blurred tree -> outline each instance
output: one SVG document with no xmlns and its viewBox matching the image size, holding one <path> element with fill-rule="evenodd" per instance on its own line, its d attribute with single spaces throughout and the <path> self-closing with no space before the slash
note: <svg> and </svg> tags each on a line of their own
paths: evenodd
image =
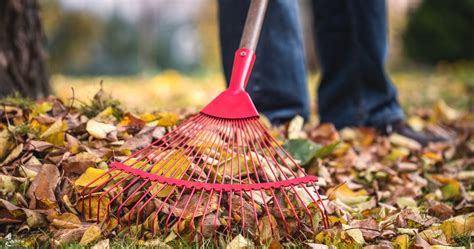
<svg viewBox="0 0 474 249">
<path fill-rule="evenodd" d="M 139 59 L 139 36 L 137 30 L 137 28 L 130 23 L 122 16 L 118 12 L 114 12 L 110 18 L 105 21 L 103 32 L 97 45 L 91 57 L 91 63 L 84 69 L 83 73 L 92 74 L 114 74 L 119 75 L 136 74 L 140 72 L 141 67 Z"/>
<path fill-rule="evenodd" d="M 474 34 L 473 30 L 474 24 L 474 0 L 458 0 L 454 1 L 438 0 L 424 0 L 419 7 L 410 14 L 406 29 L 403 35 L 403 44 L 406 54 L 413 59 L 422 62 L 435 63 L 441 61 L 453 61 L 462 59 L 469 60 L 474 60 Z"/>
<path fill-rule="evenodd" d="M 0 0 L 0 96 L 5 96 L 13 94 L 17 92 L 26 97 L 35 98 L 40 98 L 49 95 L 50 91 L 45 61 L 46 55 L 43 48 L 44 40 L 44 35 L 42 29 L 41 21 L 39 17 L 39 6 L 37 0 Z"/>
<path fill-rule="evenodd" d="M 82 11 L 61 11 L 57 2 L 49 1 L 43 5 L 45 11 L 43 17 L 46 33 L 48 38 L 49 68 L 52 73 L 68 73 L 76 71 L 90 63 L 90 58 L 94 48 L 99 40 L 102 29 L 102 21 L 92 14 Z"/>
</svg>

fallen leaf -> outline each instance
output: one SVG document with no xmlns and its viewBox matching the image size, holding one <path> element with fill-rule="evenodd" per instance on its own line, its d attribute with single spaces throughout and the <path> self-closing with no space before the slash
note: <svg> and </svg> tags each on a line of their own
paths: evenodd
<svg viewBox="0 0 474 249">
<path fill-rule="evenodd" d="M 97 240 L 101 237 L 101 229 L 96 225 L 92 225 L 88 227 L 84 233 L 79 243 L 79 244 L 84 246 L 89 244 Z"/>
<path fill-rule="evenodd" d="M 92 245 L 91 249 L 109 249 L 110 247 L 110 243 L 109 239 L 104 239 L 106 240 L 102 240 L 98 242 L 93 246 Z"/>
<path fill-rule="evenodd" d="M 1 160 L 6 157 L 14 144 L 10 141 L 11 136 L 7 128 L 3 128 L 0 132 L 0 160 Z"/>
<path fill-rule="evenodd" d="M 279 239 L 280 237 L 279 231 L 278 228 L 278 224 L 275 218 L 275 217 L 270 214 L 271 215 L 266 215 L 262 217 L 259 221 L 258 228 L 258 236 L 260 244 L 266 244 L 270 243 L 273 239 Z"/>
<path fill-rule="evenodd" d="M 416 151 L 421 150 L 422 146 L 416 141 L 407 137 L 401 135 L 397 133 L 394 133 L 390 135 L 389 139 L 392 144 L 402 147 L 408 148 L 408 149 Z"/>
<path fill-rule="evenodd" d="M 65 132 L 68 128 L 68 126 L 66 122 L 65 122 L 60 118 L 58 118 L 48 129 L 41 134 L 40 138 L 43 138 L 45 141 L 57 146 L 62 146 L 64 143 L 65 136 Z"/>
<path fill-rule="evenodd" d="M 64 213 L 54 218 L 53 218 L 51 223 L 54 227 L 58 228 L 67 229 L 72 228 L 76 228 L 81 227 L 81 222 L 79 218 L 74 214 L 70 213 Z"/>
<path fill-rule="evenodd" d="M 346 204 L 351 205 L 351 204 L 355 204 L 369 200 L 368 199 L 368 194 L 366 190 L 353 191 L 348 187 L 347 182 L 343 184 L 329 189 L 327 195 L 330 200 L 339 199 Z"/>
<path fill-rule="evenodd" d="M 297 115 L 291 120 L 288 126 L 287 135 L 288 139 L 296 139 L 301 138 L 302 134 L 306 134 L 302 132 L 302 131 L 304 123 L 304 118 L 299 115 Z"/>
<path fill-rule="evenodd" d="M 80 199 L 77 203 L 75 207 L 79 213 L 83 214 L 84 218 L 85 216 L 86 221 L 97 221 L 98 218 L 101 222 L 107 215 L 107 207 L 109 204 L 109 200 L 108 196 L 104 196 L 100 201 L 100 204 L 99 202 L 99 198 L 101 193 L 97 193 L 97 195 L 84 198 L 85 199 Z"/>
<path fill-rule="evenodd" d="M 143 243 L 144 246 L 153 248 L 168 249 L 172 248 L 172 247 L 167 245 L 167 244 L 163 242 L 159 239 L 151 239 L 153 240 L 148 240 Z"/>
<path fill-rule="evenodd" d="M 440 121 L 444 122 L 448 122 L 453 121 L 459 118 L 460 117 L 460 113 L 459 113 L 454 109 L 450 107 L 442 100 L 439 100 L 434 104 L 433 109 L 433 115 L 431 119 L 431 122 L 440 122 Z"/>
<path fill-rule="evenodd" d="M 108 174 L 103 174 L 107 172 L 107 171 L 100 169 L 89 167 L 74 183 L 76 186 L 92 188 L 99 186 L 108 181 L 110 177 Z"/>
<path fill-rule="evenodd" d="M 155 127 L 147 126 L 145 126 L 138 134 L 131 138 L 126 140 L 124 144 L 120 147 L 120 150 L 126 150 L 124 149 L 133 150 L 142 149 L 151 143 L 153 138 L 153 133 L 155 129 Z"/>
<path fill-rule="evenodd" d="M 413 247 L 417 248 L 421 248 L 426 249 L 431 248 L 431 245 L 426 241 L 418 234 L 416 234 L 415 237 L 415 241 L 413 245 Z"/>
<path fill-rule="evenodd" d="M 172 112 L 161 112 L 159 113 L 158 114 L 159 118 L 158 121 L 158 125 L 161 126 L 168 127 L 176 125 L 178 118 L 177 114 Z"/>
<path fill-rule="evenodd" d="M 1 191 L 2 195 L 6 195 L 9 193 L 14 193 L 17 187 L 17 185 L 12 177 L 7 175 L 1 175 L 0 173 L 0 193 Z"/>
<path fill-rule="evenodd" d="M 166 155 L 167 156 L 162 159 L 154 165 L 149 171 L 150 173 L 176 179 L 181 179 L 183 174 L 186 170 L 191 164 L 191 162 L 187 156 L 186 157 L 185 151 L 174 151 Z M 168 186 L 161 184 L 156 184 L 152 191 L 153 194 L 157 193 L 156 196 L 159 197 L 165 197 L 173 190 L 173 186 Z"/>
<path fill-rule="evenodd" d="M 354 228 L 350 226 L 346 225 L 343 224 L 342 226 L 345 231 L 357 244 L 361 245 L 365 243 L 365 242 L 361 229 L 357 228 Z"/>
<path fill-rule="evenodd" d="M 351 227 L 360 229 L 364 239 L 368 241 L 370 241 L 376 238 L 381 235 L 380 230 L 377 221 L 372 218 L 367 218 L 369 219 L 361 220 L 353 220 L 349 223 Z"/>
<path fill-rule="evenodd" d="M 55 240 L 57 245 L 61 245 L 69 244 L 74 242 L 78 242 L 82 237 L 84 233 L 86 230 L 86 228 L 76 228 L 74 229 L 62 229 L 54 232 L 53 235 L 54 240 Z"/>
<path fill-rule="evenodd" d="M 226 249 L 241 249 L 248 248 L 251 246 L 251 242 L 250 242 L 240 234 L 238 234 L 238 235 L 234 237 L 230 243 L 226 246 Z"/>
<path fill-rule="evenodd" d="M 115 132 L 118 129 L 113 125 L 98 122 L 92 119 L 87 122 L 86 129 L 89 134 L 95 138 L 100 139 L 105 139 L 109 133 Z"/>
<path fill-rule="evenodd" d="M 13 161 L 19 157 L 23 150 L 23 144 L 19 144 L 13 149 L 3 161 L 0 165 L 0 166 L 9 164 L 9 163 Z"/>
<path fill-rule="evenodd" d="M 449 242 L 453 237 L 455 235 L 472 233 L 474 230 L 474 214 L 472 213 L 468 215 L 460 215 L 444 221 L 441 225 L 440 228 L 443 232 L 446 237 L 446 238 Z"/>
<path fill-rule="evenodd" d="M 323 244 L 311 243 L 306 242 L 305 245 L 311 249 L 329 249 L 329 246 Z"/>
<path fill-rule="evenodd" d="M 448 200 L 457 199 L 461 197 L 461 185 L 459 181 L 453 180 L 446 185 L 442 186 L 441 190 L 443 195 L 443 199 Z"/>
<path fill-rule="evenodd" d="M 397 236 L 394 241 L 394 244 L 398 246 L 398 248 L 403 249 L 408 249 L 409 247 L 409 240 L 410 240 L 408 235 L 404 234 Z"/>
<path fill-rule="evenodd" d="M 48 142 L 35 140 L 31 140 L 26 144 L 25 149 L 29 151 L 43 152 L 53 147 L 54 145 Z"/>
<path fill-rule="evenodd" d="M 316 152 L 321 146 L 307 139 L 289 139 L 284 145 L 283 143 L 283 148 L 295 159 L 299 161 L 301 165 L 305 165 L 309 163 L 315 155 Z"/>
<path fill-rule="evenodd" d="M 30 209 L 36 207 L 36 201 L 39 201 L 40 206 L 46 208 L 53 208 L 57 207 L 57 201 L 54 192 L 55 189 L 60 180 L 60 176 L 58 168 L 54 165 L 50 164 L 44 164 L 27 191 L 27 194 L 31 201 L 30 204 Z"/>
<path fill-rule="evenodd" d="M 23 210 L 26 216 L 26 222 L 29 227 L 33 229 L 34 228 L 38 228 L 47 226 L 47 222 L 46 219 L 43 214 L 41 214 L 38 212 L 37 211 L 24 208 L 21 210 Z"/>
<path fill-rule="evenodd" d="M 443 220 L 447 219 L 454 215 L 454 213 L 453 208 L 444 203 L 437 203 L 429 207 L 428 211 L 428 215 L 429 214 Z"/>
</svg>

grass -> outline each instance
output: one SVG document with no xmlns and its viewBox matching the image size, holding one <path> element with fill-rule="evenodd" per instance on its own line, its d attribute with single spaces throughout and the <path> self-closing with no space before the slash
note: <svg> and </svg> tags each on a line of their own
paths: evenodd
<svg viewBox="0 0 474 249">
<path fill-rule="evenodd" d="M 52 83 L 55 94 L 68 103 L 73 98 L 82 101 L 87 101 L 101 88 L 100 83 L 103 79 L 103 87 L 105 91 L 112 94 L 113 98 L 118 99 L 127 110 L 137 112 L 156 110 L 175 110 L 179 108 L 201 108 L 224 89 L 225 83 L 223 75 L 219 73 L 202 73 L 198 75 L 183 75 L 173 71 L 165 71 L 160 74 L 152 76 L 137 76 L 117 77 L 113 76 L 93 77 L 72 77 L 61 75 L 53 75 Z M 463 63 L 459 64 L 440 66 L 436 68 L 417 68 L 401 70 L 393 70 L 388 73 L 399 90 L 399 97 L 404 109 L 410 112 L 420 107 L 428 107 L 441 98 L 456 109 L 474 109 L 473 99 L 469 96 L 474 95 L 474 64 Z M 316 89 L 320 74 L 311 74 L 308 78 L 308 88 L 310 93 L 312 109 L 316 110 Z M 75 101 L 75 105 L 80 105 L 79 101 Z"/>
</svg>

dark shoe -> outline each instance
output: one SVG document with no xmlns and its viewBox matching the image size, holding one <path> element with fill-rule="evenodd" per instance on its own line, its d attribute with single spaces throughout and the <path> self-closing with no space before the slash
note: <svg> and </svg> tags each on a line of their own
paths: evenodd
<svg viewBox="0 0 474 249">
<path fill-rule="evenodd" d="M 396 133 L 414 140 L 421 144 L 423 147 L 428 145 L 430 143 L 445 142 L 449 139 L 442 137 L 429 133 L 416 131 L 410 127 L 403 121 L 397 121 L 377 128 L 381 133 L 385 135 L 389 135 L 393 133 Z"/>
</svg>

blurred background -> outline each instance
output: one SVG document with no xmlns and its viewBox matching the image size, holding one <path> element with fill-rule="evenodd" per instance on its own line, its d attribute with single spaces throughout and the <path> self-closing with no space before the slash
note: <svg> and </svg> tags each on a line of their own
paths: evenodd
<svg viewBox="0 0 474 249">
<path fill-rule="evenodd" d="M 88 100 L 99 88 L 99 82 L 103 80 L 104 88 L 131 110 L 142 111 L 153 109 L 169 109 L 192 106 L 201 107 L 224 88 L 224 78 L 222 74 L 218 40 L 217 5 L 215 0 L 99 0 L 41 0 L 40 4 L 43 26 L 47 39 L 48 66 L 54 93 L 67 101 L 73 97 Z M 457 108 L 473 110 L 474 80 L 474 0 L 389 0 L 387 4 L 389 13 L 389 58 L 387 66 L 393 80 L 400 90 L 400 99 L 409 113 L 414 108 L 432 105 L 434 101 L 443 100 Z M 314 35 L 311 28 L 313 19 L 309 10 L 310 0 L 299 0 L 309 74 L 308 86 L 313 100 L 319 75 L 317 56 L 314 44 Z"/>
</svg>

